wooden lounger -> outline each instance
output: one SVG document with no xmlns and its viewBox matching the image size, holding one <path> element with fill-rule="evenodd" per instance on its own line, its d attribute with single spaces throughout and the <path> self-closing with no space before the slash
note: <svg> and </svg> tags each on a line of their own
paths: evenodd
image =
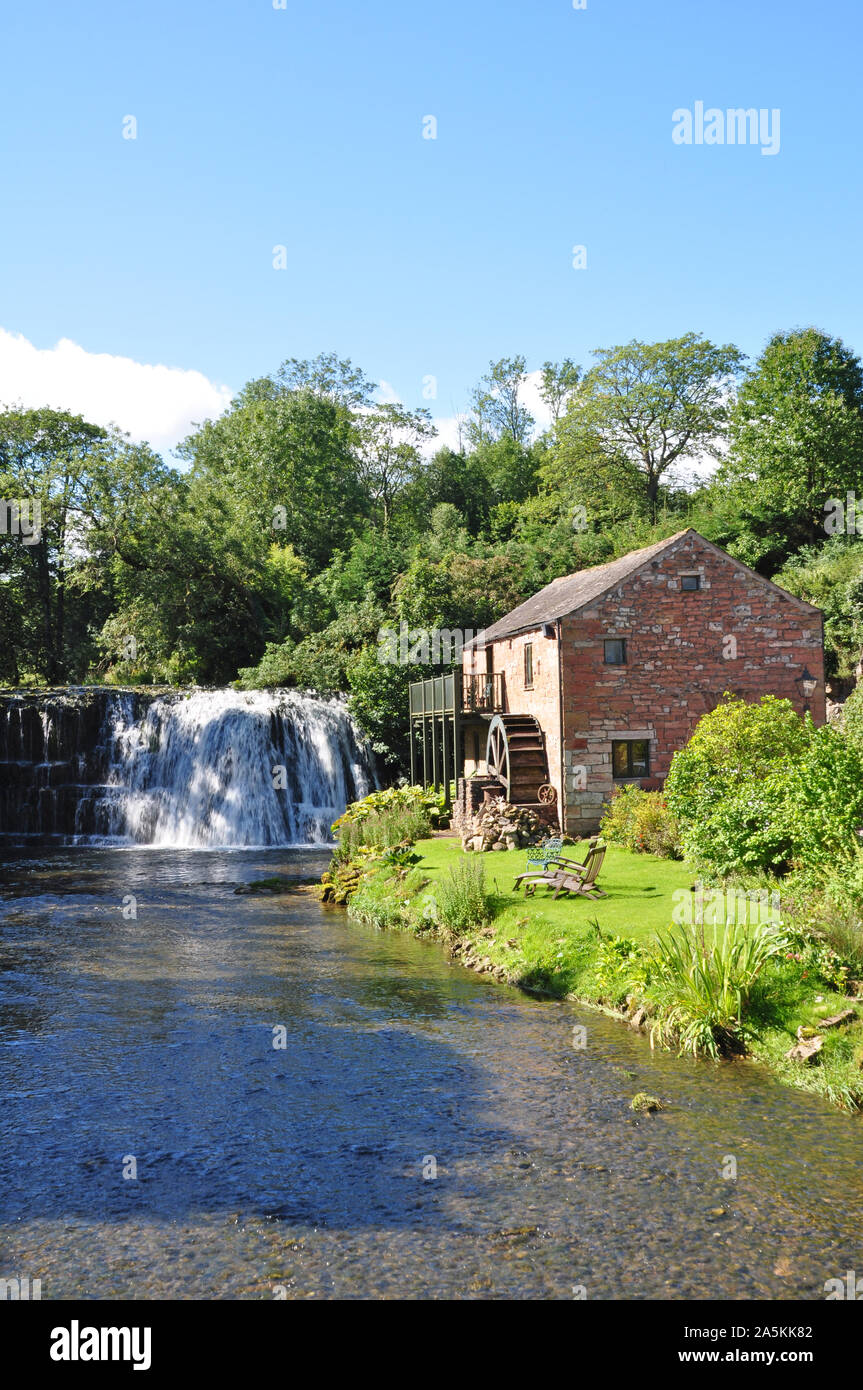
<svg viewBox="0 0 863 1390">
<path fill-rule="evenodd" d="M 514 887 L 514 892 L 524 882 L 526 896 L 532 896 L 538 884 L 554 890 L 553 895 L 555 900 L 562 892 L 594 898 L 604 897 L 608 895 L 596 885 L 596 880 L 606 852 L 606 845 L 597 845 L 590 852 L 583 866 L 571 860 L 572 868 L 558 862 L 558 867 L 550 869 L 544 873 L 522 874 L 517 877 Z"/>
</svg>

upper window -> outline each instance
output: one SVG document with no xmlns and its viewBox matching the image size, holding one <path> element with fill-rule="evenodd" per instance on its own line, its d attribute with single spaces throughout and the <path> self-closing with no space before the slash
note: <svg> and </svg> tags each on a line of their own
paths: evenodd
<svg viewBox="0 0 863 1390">
<path fill-rule="evenodd" d="M 681 589 L 684 591 L 698 591 L 701 587 L 701 576 L 697 574 L 681 575 Z"/>
<path fill-rule="evenodd" d="M 533 685 L 533 668 L 532 643 L 526 643 L 524 649 L 524 682 L 525 688 L 531 688 Z"/>
<path fill-rule="evenodd" d="M 645 740 L 613 740 L 612 745 L 612 766 L 613 778 L 618 780 L 647 777 L 649 773 L 649 742 Z"/>
<path fill-rule="evenodd" d="M 619 665 L 626 664 L 626 643 L 625 639 L 605 639 L 604 644 L 604 664 Z"/>
</svg>

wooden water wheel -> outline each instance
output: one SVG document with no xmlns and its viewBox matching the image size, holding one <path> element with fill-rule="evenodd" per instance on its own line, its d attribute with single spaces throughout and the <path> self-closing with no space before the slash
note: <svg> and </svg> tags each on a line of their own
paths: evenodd
<svg viewBox="0 0 863 1390">
<path fill-rule="evenodd" d="M 544 739 L 540 726 L 531 715 L 500 714 L 494 716 L 489 727 L 486 751 L 486 764 L 489 775 L 496 777 L 503 787 L 506 800 L 515 804 L 535 804 L 539 799 L 539 791 L 549 781 Z"/>
</svg>

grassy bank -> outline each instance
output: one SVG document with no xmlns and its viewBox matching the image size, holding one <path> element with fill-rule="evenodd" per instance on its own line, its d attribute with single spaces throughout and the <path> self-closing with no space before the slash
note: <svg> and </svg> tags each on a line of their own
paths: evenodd
<svg viewBox="0 0 863 1390">
<path fill-rule="evenodd" d="M 436 934 L 457 960 L 511 984 L 558 998 L 570 998 L 610 1010 L 648 1030 L 659 1044 L 671 1044 L 663 1013 L 671 1013 L 654 968 L 658 932 L 668 932 L 676 889 L 689 890 L 694 876 L 685 863 L 609 846 L 600 880 L 606 899 L 562 898 L 555 901 L 540 888 L 532 899 L 512 891 L 514 876 L 524 870 L 529 851 L 515 851 L 485 855 L 464 854 L 457 838 L 425 838 L 388 863 L 370 856 L 347 903 L 350 916 L 376 926 Z M 794 942 L 763 964 L 746 995 L 740 1039 L 748 1056 L 765 1063 L 783 1082 L 819 1093 L 850 1110 L 863 1106 L 863 1024 L 856 1016 L 850 1024 L 824 1029 L 824 1020 L 857 1007 L 840 982 L 829 983 L 830 972 L 816 949 Z M 798 1031 L 823 1034 L 823 1045 L 814 1064 L 786 1060 L 785 1053 L 799 1041 Z M 453 918 L 464 898 L 462 918 Z"/>
</svg>

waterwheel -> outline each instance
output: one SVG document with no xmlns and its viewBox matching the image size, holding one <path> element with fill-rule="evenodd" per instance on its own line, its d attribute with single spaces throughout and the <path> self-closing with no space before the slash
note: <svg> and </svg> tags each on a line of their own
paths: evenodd
<svg viewBox="0 0 863 1390">
<path fill-rule="evenodd" d="M 489 775 L 495 776 L 503 786 L 506 800 L 514 804 L 535 804 L 539 799 L 539 790 L 548 783 L 548 772 L 543 733 L 533 716 L 513 714 L 494 715 L 489 727 L 486 751 L 486 763 Z"/>
</svg>

